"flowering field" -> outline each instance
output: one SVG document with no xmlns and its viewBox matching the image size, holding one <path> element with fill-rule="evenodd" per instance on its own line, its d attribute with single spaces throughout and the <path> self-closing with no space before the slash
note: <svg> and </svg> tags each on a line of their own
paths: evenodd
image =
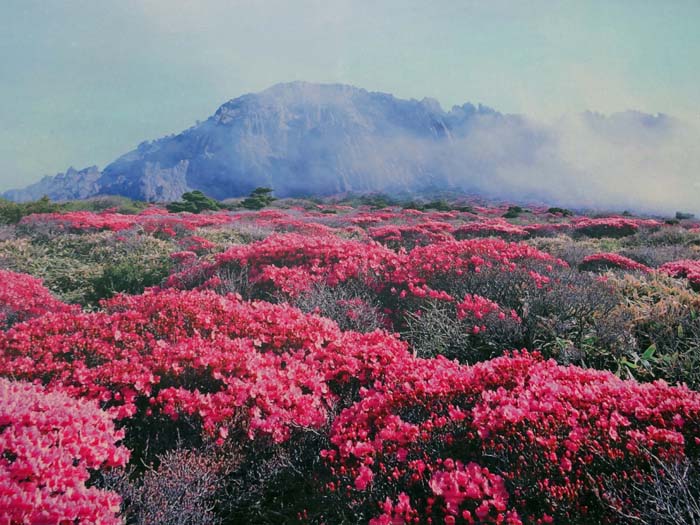
<svg viewBox="0 0 700 525">
<path fill-rule="evenodd" d="M 693 523 L 700 517 L 700 222 L 620 216 L 581 217 L 564 210 L 475 204 L 427 209 L 282 202 L 264 210 L 173 214 L 153 206 L 130 216 L 112 211 L 33 214 L 0 232 L 0 524 L 208 524 L 221 523 L 400 524 Z"/>
</svg>

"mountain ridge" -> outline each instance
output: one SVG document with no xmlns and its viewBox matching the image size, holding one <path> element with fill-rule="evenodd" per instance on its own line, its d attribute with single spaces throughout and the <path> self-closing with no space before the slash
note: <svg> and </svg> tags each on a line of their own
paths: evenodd
<svg viewBox="0 0 700 525">
<path fill-rule="evenodd" d="M 375 179 L 368 180 L 368 167 L 352 167 L 359 159 L 351 150 L 367 149 L 368 138 L 379 133 L 390 136 L 401 131 L 418 138 L 443 137 L 449 133 L 449 127 L 471 115 L 479 113 L 496 115 L 496 111 L 481 105 L 454 106 L 449 112 L 444 111 L 435 99 L 403 100 L 386 93 L 374 92 L 342 84 L 317 84 L 305 82 L 280 83 L 258 93 L 248 93 L 225 102 L 206 120 L 179 133 L 142 143 L 106 166 L 97 178 L 94 167 L 78 171 L 71 168 L 65 173 L 43 179 L 24 189 L 6 191 L 3 196 L 12 200 L 29 200 L 45 194 L 54 199 L 83 198 L 100 194 L 114 194 L 149 200 L 174 200 L 187 190 L 199 189 L 220 198 L 244 195 L 257 185 L 272 185 L 282 195 L 352 191 L 391 190 Z M 309 165 L 318 185 L 313 187 L 288 180 L 305 175 L 300 171 Z M 337 181 L 319 176 L 318 171 L 338 172 Z M 342 159 L 334 158 L 333 150 L 346 152 Z M 303 149 L 306 155 L 296 155 L 290 146 Z M 338 139 L 331 145 L 327 141 L 329 135 Z M 410 166 L 403 166 L 402 172 L 410 171 Z M 325 157 L 330 161 L 318 163 Z M 394 163 L 401 159 L 397 154 Z"/>
<path fill-rule="evenodd" d="M 487 106 L 468 103 L 445 110 L 436 99 L 402 99 L 387 93 L 371 91 L 343 84 L 319 84 L 299 81 L 277 84 L 257 93 L 248 93 L 224 102 L 211 116 L 181 132 L 141 143 L 100 170 L 94 166 L 80 170 L 71 169 L 52 177 L 46 177 L 23 189 L 6 191 L 1 195 L 12 200 L 31 200 L 46 195 L 57 201 L 111 194 L 151 201 L 175 201 L 185 191 L 200 190 L 217 199 L 244 196 L 257 186 L 273 187 L 277 196 L 327 195 L 346 192 L 419 193 L 434 190 L 446 190 L 472 192 L 500 198 L 514 194 L 547 199 L 554 188 L 528 181 L 537 171 L 562 173 L 561 184 L 567 184 L 567 176 L 577 170 L 565 159 L 558 159 L 562 139 L 557 129 L 534 122 L 522 115 L 505 114 Z M 577 118 L 576 124 L 612 143 L 627 141 L 629 131 L 650 142 L 675 125 L 671 117 L 631 111 L 606 116 L 588 111 Z M 586 191 L 575 187 L 564 195 L 591 198 Z"/>
</svg>

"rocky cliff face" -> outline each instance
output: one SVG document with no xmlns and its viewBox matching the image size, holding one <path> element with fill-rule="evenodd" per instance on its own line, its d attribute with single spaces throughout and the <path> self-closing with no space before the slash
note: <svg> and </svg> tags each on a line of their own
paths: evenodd
<svg viewBox="0 0 700 525">
<path fill-rule="evenodd" d="M 53 177 L 47 176 L 36 183 L 22 189 L 7 191 L 1 196 L 11 200 L 20 201 L 37 200 L 46 194 L 54 200 L 61 200 L 84 199 L 99 194 L 100 190 L 99 180 L 102 175 L 97 166 L 92 166 L 79 171 L 71 167 L 64 173 L 60 173 Z"/>
<path fill-rule="evenodd" d="M 48 177 L 23 190 L 11 190 L 4 195 L 15 200 L 27 200 L 46 194 L 55 199 L 82 198 L 98 194 L 115 194 L 155 201 L 178 199 L 185 190 L 198 189 L 216 198 L 245 195 L 257 186 L 273 186 L 278 196 L 335 193 L 347 191 L 395 191 L 444 186 L 445 178 L 429 153 L 434 145 L 449 141 L 454 133 L 462 134 L 469 121 L 480 115 L 499 115 L 493 110 L 468 104 L 445 113 L 434 100 L 402 100 L 383 93 L 375 93 L 345 85 L 324 85 L 296 82 L 277 85 L 261 93 L 245 95 L 225 103 L 207 120 L 176 135 L 145 143 L 111 163 L 100 174 L 95 167 L 77 172 L 71 169 L 52 178 Z"/>
</svg>

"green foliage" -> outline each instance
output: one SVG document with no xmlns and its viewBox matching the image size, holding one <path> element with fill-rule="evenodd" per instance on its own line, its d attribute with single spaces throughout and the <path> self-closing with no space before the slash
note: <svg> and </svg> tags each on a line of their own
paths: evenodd
<svg viewBox="0 0 700 525">
<path fill-rule="evenodd" d="M 0 224 L 16 224 L 24 217 L 36 213 L 53 213 L 60 210 L 61 206 L 55 203 L 52 203 L 48 197 L 45 196 L 37 200 L 23 203 L 17 203 L 0 198 Z"/>
<path fill-rule="evenodd" d="M 473 212 L 473 208 L 468 205 L 462 205 L 450 203 L 444 199 L 437 199 L 439 200 L 434 200 L 424 203 L 414 200 L 405 201 L 400 204 L 403 209 L 413 209 L 421 211 L 429 210 L 444 211 L 457 211 L 471 213 Z"/>
<path fill-rule="evenodd" d="M 248 198 L 244 199 L 241 204 L 242 207 L 252 210 L 259 210 L 269 205 L 276 200 L 272 195 L 273 190 L 271 188 L 263 187 L 259 187 L 252 191 Z"/>
<path fill-rule="evenodd" d="M 121 196 L 101 196 L 93 198 L 62 203 L 60 207 L 61 211 L 81 211 L 102 212 L 107 210 L 111 210 L 121 214 L 137 214 L 147 208 L 149 204 L 144 201 L 140 201 Z"/>
<path fill-rule="evenodd" d="M 504 218 L 515 218 L 519 217 L 521 213 L 523 213 L 524 210 L 519 206 L 510 206 L 506 212 L 503 215 Z"/>
<path fill-rule="evenodd" d="M 618 374 L 640 380 L 663 379 L 671 383 L 685 383 L 696 390 L 700 385 L 700 296 L 672 278 L 661 275 L 635 276 L 627 274 L 622 276 L 609 275 L 609 282 L 621 291 L 625 300 L 618 308 L 627 312 L 630 322 L 628 329 L 635 346 L 628 348 L 626 355 L 617 357 L 617 363 L 607 365 L 611 370 L 617 368 Z"/>
<path fill-rule="evenodd" d="M 451 205 L 447 201 L 443 199 L 431 201 L 425 204 L 424 209 L 430 209 L 438 211 L 451 211 L 452 209 Z"/>
<path fill-rule="evenodd" d="M 567 209 L 559 207 L 550 207 L 547 211 L 548 213 L 555 214 L 560 214 L 566 217 L 567 216 L 572 216 L 573 212 Z"/>
<path fill-rule="evenodd" d="M 207 210 L 211 210 L 215 211 L 221 209 L 221 207 L 219 203 L 198 190 L 184 193 L 181 201 L 172 202 L 166 206 L 171 213 L 188 212 L 197 214 Z"/>
<path fill-rule="evenodd" d="M 424 210 L 424 205 L 414 200 L 413 200 L 402 203 L 402 205 L 401 205 L 403 209 L 412 209 L 421 211 Z"/>
<path fill-rule="evenodd" d="M 219 251 L 236 244 L 245 244 L 251 240 L 243 233 L 232 227 L 215 228 L 204 228 L 197 230 L 196 235 L 214 243 L 218 246 L 215 251 Z"/>
<path fill-rule="evenodd" d="M 55 238 L 51 243 L 37 242 L 24 238 L 5 241 L 0 243 L 0 266 L 14 271 L 27 273 L 43 279 L 46 286 L 60 298 L 67 302 L 85 303 L 87 294 L 91 291 L 90 279 L 96 277 L 101 270 L 100 265 L 85 259 L 69 237 L 73 236 L 67 236 Z"/>
<path fill-rule="evenodd" d="M 37 200 L 21 203 L 0 199 L 0 224 L 17 224 L 23 217 L 37 213 L 50 213 L 80 211 L 100 212 L 108 210 L 112 210 L 124 214 L 137 214 L 147 207 L 148 203 L 119 196 L 106 196 L 83 200 L 70 201 L 59 203 L 53 202 L 45 196 Z"/>
<path fill-rule="evenodd" d="M 21 205 L 4 199 L 0 199 L 0 223 L 5 224 L 15 224 L 21 220 L 22 216 Z"/>
<path fill-rule="evenodd" d="M 263 199 L 272 199 L 271 195 L 273 191 L 273 189 L 272 188 L 264 187 L 259 187 L 257 188 L 251 192 L 251 196 Z"/>
<path fill-rule="evenodd" d="M 246 209 L 253 210 L 258 210 L 262 209 L 267 205 L 263 201 L 250 197 L 248 197 L 242 201 L 241 206 Z"/>
<path fill-rule="evenodd" d="M 143 235 L 137 235 L 125 240 L 115 239 L 119 235 L 110 232 L 87 234 L 64 234 L 49 238 L 20 238 L 0 242 L 0 267 L 33 275 L 43 279 L 47 287 L 64 301 L 89 306 L 108 293 L 109 282 L 105 278 L 117 272 L 115 268 L 126 262 L 140 266 L 148 277 L 132 279 L 131 289 L 138 289 L 138 283 L 150 283 L 165 276 L 170 265 L 169 254 L 177 248 L 170 242 Z M 113 288 L 127 288 L 128 281 L 117 279 L 122 284 Z M 96 294 L 94 287 L 100 285 L 103 289 Z"/>
<path fill-rule="evenodd" d="M 101 299 L 110 297 L 117 293 L 140 294 L 148 287 L 158 285 L 169 273 L 170 267 L 169 258 L 163 257 L 157 257 L 149 259 L 145 259 L 139 256 L 129 256 L 110 264 L 105 265 L 102 272 L 92 283 L 93 290 L 92 297 L 94 303 Z"/>
<path fill-rule="evenodd" d="M 677 211 L 675 215 L 676 220 L 689 220 L 694 219 L 695 215 L 691 213 L 685 212 Z"/>
</svg>

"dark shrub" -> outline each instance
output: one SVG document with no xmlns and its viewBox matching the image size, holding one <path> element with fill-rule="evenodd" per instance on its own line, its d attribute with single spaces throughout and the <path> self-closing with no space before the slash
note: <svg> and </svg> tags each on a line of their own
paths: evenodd
<svg viewBox="0 0 700 525">
<path fill-rule="evenodd" d="M 137 214 L 147 208 L 150 205 L 144 201 L 133 200 L 122 196 L 101 196 L 83 200 L 69 201 L 61 204 L 61 211 L 85 211 L 100 212 L 109 210 L 113 210 L 117 213 L 124 214 Z"/>
<path fill-rule="evenodd" d="M 657 468 L 653 469 L 648 479 L 638 480 L 633 480 L 629 492 L 617 495 L 620 499 L 628 502 L 626 506 L 618 510 L 620 522 L 625 524 L 662 525 L 695 524 L 700 522 L 700 467 L 696 461 L 686 460 L 672 462 L 664 461 L 652 455 Z"/>
<path fill-rule="evenodd" d="M 700 258 L 700 250 L 695 247 L 682 244 L 668 244 L 670 245 L 649 246 L 641 245 L 623 249 L 619 253 L 624 256 L 653 268 L 657 268 L 668 262 L 679 260 Z"/>
<path fill-rule="evenodd" d="M 140 294 L 148 287 L 160 284 L 169 275 L 171 264 L 170 259 L 165 257 L 157 257 L 151 260 L 138 257 L 127 257 L 111 264 L 107 264 L 100 275 L 93 280 L 93 300 L 97 300 L 110 297 L 117 293 Z"/>
<path fill-rule="evenodd" d="M 187 192 L 182 195 L 182 200 L 168 204 L 167 208 L 171 213 L 186 212 L 194 213 L 198 214 L 206 210 L 211 210 L 215 211 L 221 209 L 221 207 L 218 202 L 206 196 L 205 194 L 198 190 L 195 190 L 191 192 Z"/>
<path fill-rule="evenodd" d="M 337 521 L 324 521 L 325 516 L 335 516 L 336 510 L 330 504 L 330 499 L 318 482 L 323 465 L 319 451 L 329 446 L 327 429 L 318 432 L 298 430 L 285 444 L 273 444 L 260 441 L 246 441 L 244 436 L 240 463 L 226 478 L 226 495 L 221 511 L 225 523 L 235 524 L 242 523 L 273 525 L 283 523 L 341 523 Z"/>
<path fill-rule="evenodd" d="M 0 224 L 16 224 L 25 216 L 36 213 L 53 213 L 59 211 L 60 207 L 57 203 L 52 203 L 48 197 L 45 196 L 35 201 L 17 203 L 0 198 Z"/>
<path fill-rule="evenodd" d="M 541 288 L 531 288 L 526 291 L 521 315 L 528 348 L 541 349 L 545 356 L 556 358 L 568 363 L 576 353 L 571 349 L 577 349 L 586 365 L 604 369 L 610 368 L 617 355 L 621 355 L 631 343 L 625 318 L 613 316 L 621 299 L 619 293 L 612 287 L 591 274 L 562 269 L 549 285 Z"/>
<path fill-rule="evenodd" d="M 519 206 L 510 206 L 506 212 L 501 216 L 504 218 L 516 218 L 520 216 L 520 214 L 524 212 L 524 210 Z"/>
<path fill-rule="evenodd" d="M 128 523 L 136 525 L 212 525 L 223 523 L 217 511 L 221 506 L 224 495 L 224 482 L 227 474 L 236 467 L 240 460 L 236 455 L 229 453 L 224 449 L 219 449 L 209 446 L 198 449 L 177 448 L 159 456 L 155 466 L 149 466 L 139 477 L 132 471 L 116 471 L 104 474 L 101 483 L 122 495 L 122 515 Z"/>
<path fill-rule="evenodd" d="M 275 199 L 272 195 L 273 190 L 271 188 L 259 187 L 252 191 L 249 197 L 245 199 L 241 202 L 241 206 L 247 209 L 254 210 L 259 210 L 271 204 Z"/>
<path fill-rule="evenodd" d="M 605 224 L 593 224 L 595 225 L 586 226 L 575 229 L 574 233 L 576 237 L 582 236 L 594 238 L 602 238 L 606 237 L 613 238 L 620 238 L 629 236 L 634 234 L 638 230 L 633 225 L 625 224 L 621 225 Z"/>
<path fill-rule="evenodd" d="M 381 308 L 373 294 L 360 282 L 345 282 L 333 287 L 323 284 L 317 284 L 309 291 L 303 294 L 293 301 L 293 304 L 305 312 L 318 314 L 334 320 L 342 330 L 351 330 L 359 332 L 369 332 L 386 327 L 386 320 L 381 312 Z"/>
<path fill-rule="evenodd" d="M 660 378 L 672 383 L 686 383 L 692 388 L 698 388 L 700 384 L 700 296 L 688 289 L 684 283 L 660 274 L 652 274 L 645 276 L 626 275 L 610 276 L 609 281 L 624 297 L 618 310 L 626 313 L 629 319 L 630 331 L 640 351 L 653 350 L 642 367 L 638 366 L 629 371 L 635 378 L 645 380 Z M 613 368 L 609 362 L 608 367 Z"/>
<path fill-rule="evenodd" d="M 634 235 L 627 238 L 622 241 L 623 245 L 630 248 L 635 247 L 644 247 L 649 248 L 663 246 L 679 246 L 691 244 L 695 241 L 700 240 L 700 234 L 678 226 L 668 226 L 655 230 L 651 230 L 643 229 Z"/>
<path fill-rule="evenodd" d="M 432 209 L 438 211 L 450 211 L 452 208 L 447 201 L 443 199 L 431 201 L 424 205 L 424 209 Z"/>
<path fill-rule="evenodd" d="M 550 207 L 547 211 L 548 213 L 555 214 L 560 214 L 563 216 L 569 216 L 573 215 L 573 212 L 567 209 L 559 207 Z"/>
<path fill-rule="evenodd" d="M 429 358 L 442 355 L 450 359 L 456 359 L 463 363 L 472 363 L 489 359 L 502 354 L 504 349 L 521 347 L 523 343 L 521 322 L 508 315 L 500 318 L 497 312 L 492 312 L 478 320 L 468 317 L 459 319 L 455 312 L 455 305 L 451 303 L 431 302 L 417 314 L 409 314 L 404 335 L 418 357 Z"/>
</svg>

